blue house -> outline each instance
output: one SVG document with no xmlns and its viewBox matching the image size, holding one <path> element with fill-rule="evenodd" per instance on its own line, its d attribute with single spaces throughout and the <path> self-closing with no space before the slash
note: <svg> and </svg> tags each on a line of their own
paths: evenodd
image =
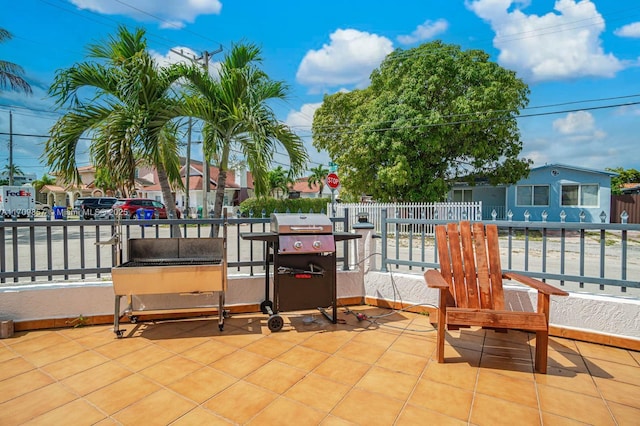
<svg viewBox="0 0 640 426">
<path fill-rule="evenodd" d="M 482 202 L 482 220 L 492 220 L 494 216 L 498 220 L 506 220 L 511 211 L 513 221 L 523 221 L 528 211 L 530 221 L 541 221 L 545 212 L 547 216 L 547 221 L 560 222 L 563 215 L 566 222 L 579 222 L 581 218 L 585 222 L 601 222 L 604 216 L 606 224 L 610 222 L 611 195 L 611 177 L 616 176 L 614 173 L 560 164 L 548 164 L 531 169 L 528 177 L 519 181 L 514 185 L 493 186 L 480 181 L 474 186 L 466 184 L 456 184 L 448 194 L 448 202 Z"/>
</svg>

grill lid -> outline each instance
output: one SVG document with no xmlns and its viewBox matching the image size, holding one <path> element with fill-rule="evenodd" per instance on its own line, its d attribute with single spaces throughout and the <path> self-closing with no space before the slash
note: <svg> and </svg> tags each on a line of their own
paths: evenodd
<svg viewBox="0 0 640 426">
<path fill-rule="evenodd" d="M 271 213 L 271 227 L 272 231 L 281 234 L 332 234 L 333 228 L 330 218 L 323 214 L 309 214 Z"/>
</svg>

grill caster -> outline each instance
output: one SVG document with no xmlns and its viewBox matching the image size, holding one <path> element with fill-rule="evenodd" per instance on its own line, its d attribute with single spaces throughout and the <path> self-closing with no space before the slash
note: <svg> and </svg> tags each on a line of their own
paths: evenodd
<svg viewBox="0 0 640 426">
<path fill-rule="evenodd" d="M 283 327 L 284 323 L 283 319 L 280 315 L 276 314 L 270 316 L 267 323 L 268 327 L 271 332 L 276 332 L 280 331 Z"/>
<path fill-rule="evenodd" d="M 260 308 L 262 313 L 267 314 L 272 314 L 273 312 L 273 304 L 270 300 L 266 300 L 262 302 L 261 301 Z"/>
<path fill-rule="evenodd" d="M 223 324 L 219 324 L 219 331 L 223 331 L 224 327 L 224 326 Z"/>
<path fill-rule="evenodd" d="M 121 329 L 115 331 L 116 337 L 119 339 L 123 338 L 124 332 L 127 330 Z"/>
<path fill-rule="evenodd" d="M 132 316 L 129 319 L 132 324 L 137 324 L 138 322 L 138 316 L 134 316 L 136 315 Z"/>
</svg>

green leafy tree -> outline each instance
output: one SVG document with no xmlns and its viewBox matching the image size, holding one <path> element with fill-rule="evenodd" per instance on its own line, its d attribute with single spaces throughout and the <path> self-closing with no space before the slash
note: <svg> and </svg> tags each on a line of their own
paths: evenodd
<svg viewBox="0 0 640 426">
<path fill-rule="evenodd" d="M 59 107 L 65 107 L 69 111 L 51 128 L 51 136 L 46 143 L 43 156 L 48 166 L 67 182 L 78 183 L 80 179 L 76 164 L 76 151 L 80 138 L 88 134 L 91 138 L 90 154 L 92 163 L 110 174 L 113 185 L 130 190 L 134 189 L 134 181 L 136 166 L 143 164 L 155 167 L 164 200 L 168 210 L 175 214 L 175 204 L 172 187 L 182 187 L 179 171 L 179 147 L 176 135 L 178 124 L 165 118 L 176 114 L 177 101 L 172 94 L 172 85 L 181 77 L 171 68 L 161 68 L 156 64 L 148 51 L 144 30 L 139 29 L 132 33 L 124 27 L 119 27 L 117 34 L 104 43 L 94 44 L 88 47 L 88 61 L 74 65 L 70 68 L 58 72 L 49 91 Z"/>
<path fill-rule="evenodd" d="M 245 158 L 253 177 L 256 195 L 263 196 L 269 193 L 269 176 L 268 171 L 278 146 L 283 147 L 289 157 L 291 176 L 298 176 L 304 170 L 308 157 L 301 139 L 287 126 L 279 121 L 271 107 L 274 101 L 286 99 L 288 87 L 282 82 L 272 80 L 260 67 L 262 61 L 259 48 L 252 44 L 235 44 L 220 64 L 217 78 L 212 77 L 207 71 L 195 66 L 183 66 L 182 71 L 188 82 L 189 95 L 185 97 L 185 109 L 183 115 L 197 118 L 203 121 L 203 140 L 205 154 L 214 161 L 219 170 L 214 207 L 214 215 L 219 216 L 222 211 L 224 193 L 230 162 L 230 152 L 239 150 Z"/>
<path fill-rule="evenodd" d="M 367 194 L 380 201 L 400 201 L 409 202 L 442 200 L 453 181 L 483 175 L 493 183 L 512 183 L 527 175 L 531 161 L 517 158 L 522 149 L 516 119 L 520 109 L 527 105 L 529 89 L 514 73 L 489 61 L 489 55 L 479 50 L 463 51 L 457 46 L 435 41 L 407 51 L 397 50 L 390 54 L 372 74 L 370 86 L 362 90 L 325 96 L 323 104 L 315 113 L 312 131 L 314 147 L 328 151 L 332 159 L 340 165 L 342 193 Z"/>
<path fill-rule="evenodd" d="M 618 175 L 611 178 L 611 190 L 613 195 L 619 195 L 622 193 L 623 185 L 627 183 L 636 183 L 640 184 L 640 171 L 633 169 L 625 169 L 621 167 L 615 168 L 606 168 L 605 170 L 616 173 Z"/>
<path fill-rule="evenodd" d="M 32 92 L 32 88 L 23 77 L 24 73 L 23 68 L 16 64 L 6 61 L 0 60 L 0 91 L 8 88 L 15 91 L 21 91 L 31 95 Z M 8 31 L 0 27 L 0 43 L 10 40 L 12 38 L 12 34 Z"/>
<path fill-rule="evenodd" d="M 310 190 L 314 185 L 318 185 L 319 190 L 318 191 L 318 197 L 322 197 L 322 192 L 324 188 L 325 180 L 329 172 L 329 170 L 325 168 L 321 165 L 317 165 L 319 166 L 310 169 L 311 173 L 308 179 L 308 183 Z"/>
</svg>

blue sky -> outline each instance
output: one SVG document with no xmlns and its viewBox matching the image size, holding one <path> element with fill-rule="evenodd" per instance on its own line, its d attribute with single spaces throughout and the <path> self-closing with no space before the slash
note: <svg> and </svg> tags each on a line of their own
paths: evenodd
<svg viewBox="0 0 640 426">
<path fill-rule="evenodd" d="M 312 118 L 324 95 L 367 86 L 369 75 L 394 48 L 407 49 L 438 38 L 466 49 L 482 49 L 504 67 L 513 70 L 531 86 L 530 104 L 518 121 L 524 146 L 521 156 L 534 160 L 534 167 L 552 162 L 602 170 L 607 167 L 640 168 L 640 103 L 640 2 L 596 0 L 519 0 L 405 0 L 393 3 L 374 0 L 320 1 L 136 0 L 23 0 L 3 2 L 0 26 L 13 34 L 13 39 L 0 45 L 0 59 L 22 65 L 35 92 L 31 97 L 6 91 L 0 93 L 0 169 L 8 164 L 9 110 L 13 116 L 14 163 L 25 172 L 41 175 L 47 172 L 40 159 L 44 137 L 60 114 L 46 94 L 56 72 L 84 60 L 86 45 L 105 40 L 120 25 L 146 28 L 150 48 L 160 61 L 184 60 L 171 49 L 198 56 L 222 47 L 224 53 L 213 55 L 212 63 L 221 58 L 234 42 L 254 42 L 262 48 L 265 69 L 273 79 L 285 81 L 290 87 L 290 99 L 273 106 L 280 118 L 305 138 L 312 161 L 310 167 L 328 163 L 328 156 L 312 147 L 309 136 Z M 78 151 L 79 165 L 89 164 L 83 145 Z M 276 155 L 277 164 L 287 165 L 286 156 Z M 194 158 L 201 158 L 198 146 L 194 146 Z"/>
</svg>

